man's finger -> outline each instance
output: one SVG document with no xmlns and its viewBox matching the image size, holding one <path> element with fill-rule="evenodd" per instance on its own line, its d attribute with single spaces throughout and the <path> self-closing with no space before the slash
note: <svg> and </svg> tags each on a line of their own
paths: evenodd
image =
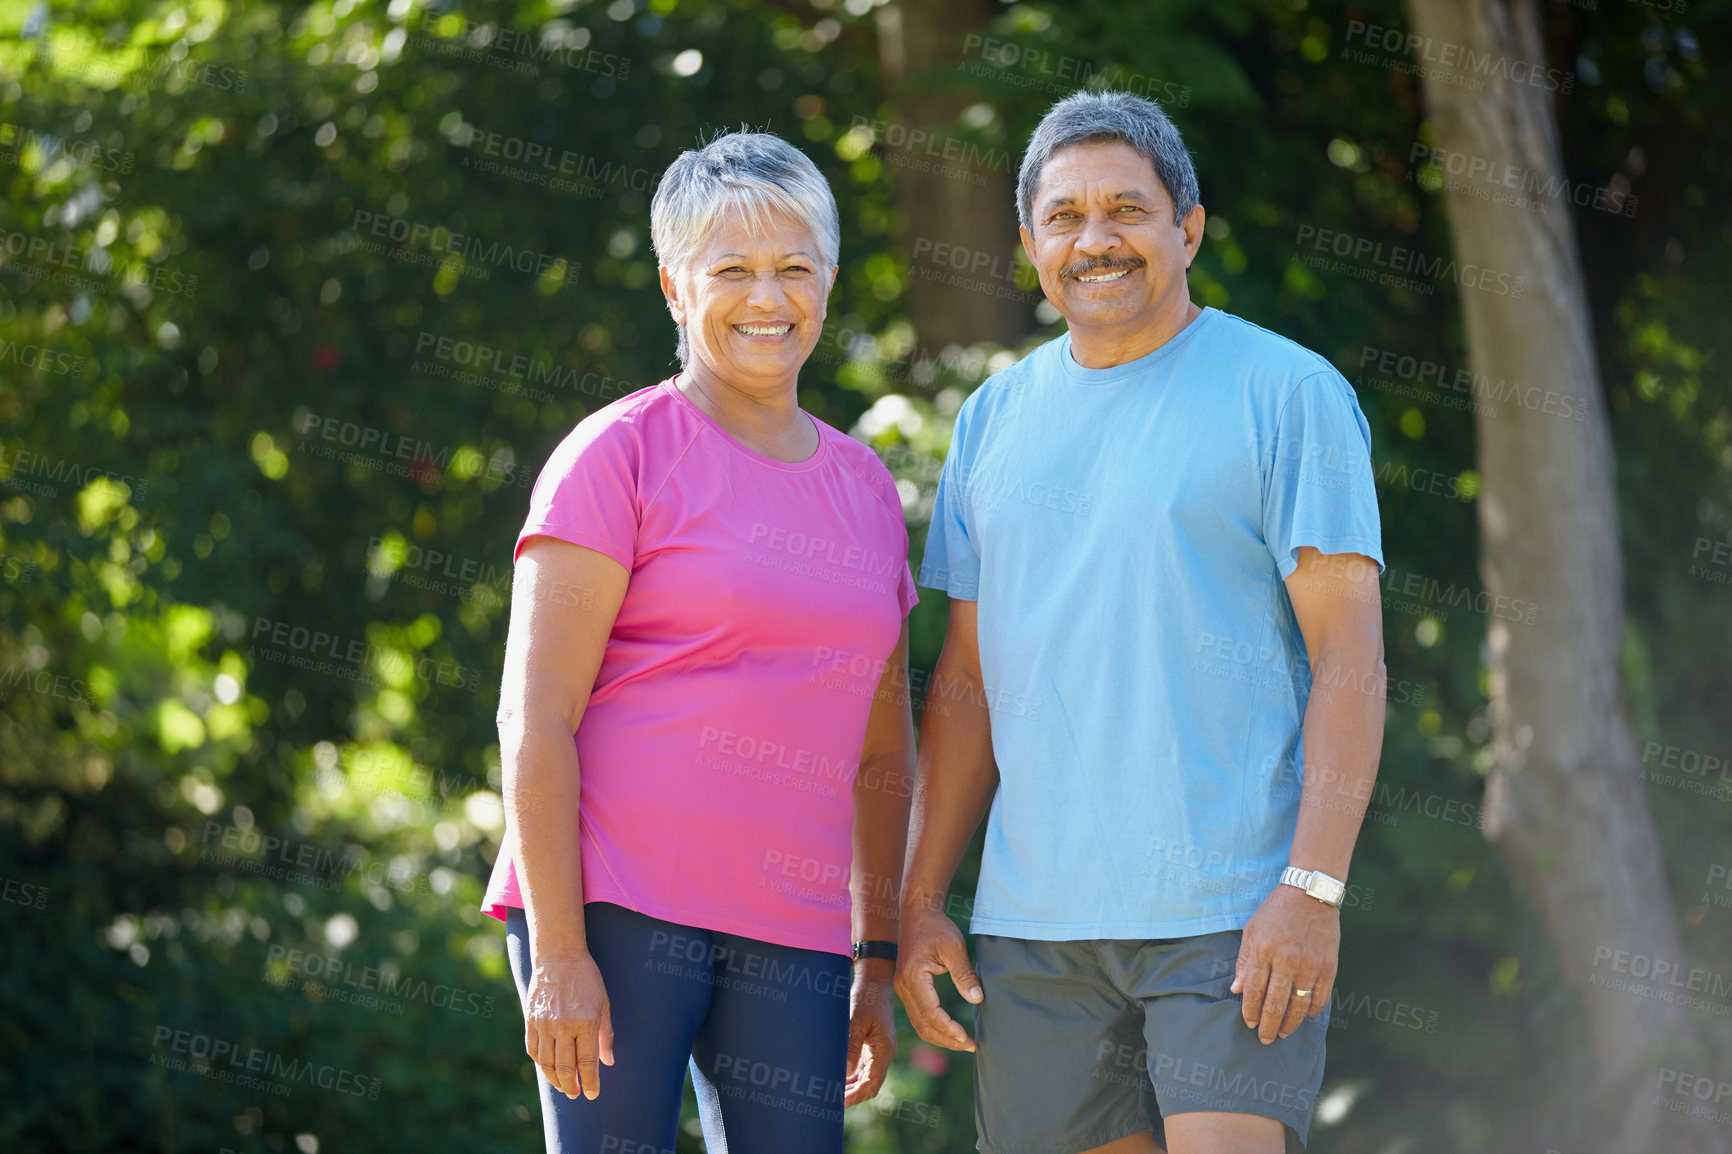
<svg viewBox="0 0 1732 1154">
<path fill-rule="evenodd" d="M 938 962 L 922 962 L 913 967 L 909 980 L 909 986 L 912 997 L 903 999 L 911 1021 L 920 1037 L 931 1044 L 954 1050 L 972 1047 L 964 1030 L 942 1008 L 934 980 L 936 974 L 946 972 Z"/>
<path fill-rule="evenodd" d="M 1278 1037 L 1286 1038 L 1299 1028 L 1305 1019 L 1312 1011 L 1312 1004 L 1316 999 L 1320 980 L 1314 973 L 1311 977 L 1295 984 L 1284 1015 L 1278 1030 Z"/>
<path fill-rule="evenodd" d="M 1278 1036 L 1281 1025 L 1286 1016 L 1292 990 L 1291 971 L 1283 967 L 1276 969 L 1270 976 L 1262 1006 L 1257 1029 L 1259 1040 L 1266 1045 Z"/>
<path fill-rule="evenodd" d="M 1337 967 L 1335 963 L 1329 963 L 1322 971 L 1318 979 L 1318 984 L 1310 1000 L 1313 1004 L 1308 1012 L 1313 1015 L 1321 1014 L 1327 1007 L 1332 999 L 1334 982 L 1337 975 Z"/>
<path fill-rule="evenodd" d="M 1268 966 L 1250 961 L 1236 983 L 1242 990 L 1242 1017 L 1247 1027 L 1255 1028 L 1261 1018 L 1269 979 Z"/>
<path fill-rule="evenodd" d="M 970 963 L 965 942 L 959 938 L 942 945 L 939 950 L 940 960 L 949 972 L 956 987 L 965 999 L 972 1003 L 979 1003 L 983 997 L 981 984 Z"/>
</svg>

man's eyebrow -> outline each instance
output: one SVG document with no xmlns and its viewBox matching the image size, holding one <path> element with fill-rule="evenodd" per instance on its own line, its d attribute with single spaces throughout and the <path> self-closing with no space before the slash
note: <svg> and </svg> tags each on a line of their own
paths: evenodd
<svg viewBox="0 0 1732 1154">
<path fill-rule="evenodd" d="M 1144 189 L 1131 188 L 1114 192 L 1109 199 L 1113 201 L 1131 201 L 1148 202 L 1155 199 L 1152 193 Z M 1047 212 L 1076 203 L 1076 198 L 1061 194 L 1051 198 L 1042 205 L 1043 212 Z"/>
</svg>

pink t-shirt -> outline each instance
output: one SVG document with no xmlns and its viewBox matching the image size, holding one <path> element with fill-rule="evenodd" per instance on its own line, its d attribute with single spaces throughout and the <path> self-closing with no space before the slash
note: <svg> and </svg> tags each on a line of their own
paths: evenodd
<svg viewBox="0 0 1732 1154">
<path fill-rule="evenodd" d="M 917 596 L 907 564 L 907 533 L 895 481 L 870 449 L 816 419 L 821 445 L 809 460 L 786 464 L 745 447 L 681 394 L 671 380 L 632 394 L 585 418 L 559 445 L 539 475 L 516 553 L 532 535 L 546 535 L 597 550 L 626 566 L 632 575 L 576 738 L 582 783 L 578 832 L 585 901 L 610 901 L 655 918 L 796 947 L 849 954 L 852 793 L 874 691 Z M 482 909 L 496 918 L 523 904 L 508 837 L 492 872 Z"/>
</svg>

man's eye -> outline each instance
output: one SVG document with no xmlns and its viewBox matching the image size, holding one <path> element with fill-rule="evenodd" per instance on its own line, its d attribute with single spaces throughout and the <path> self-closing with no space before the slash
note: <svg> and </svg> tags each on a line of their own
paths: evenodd
<svg viewBox="0 0 1732 1154">
<path fill-rule="evenodd" d="M 784 271 L 790 273 L 807 273 L 812 270 L 804 266 L 796 265 L 792 265 L 787 267 Z"/>
<path fill-rule="evenodd" d="M 1139 213 L 1143 211 L 1140 206 L 1130 205 L 1125 205 L 1119 207 L 1116 211 L 1120 212 Z"/>
</svg>

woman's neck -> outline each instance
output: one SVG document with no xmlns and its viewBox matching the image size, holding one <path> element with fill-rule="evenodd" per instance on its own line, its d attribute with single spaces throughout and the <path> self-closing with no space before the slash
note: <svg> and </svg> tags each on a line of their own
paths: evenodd
<svg viewBox="0 0 1732 1154">
<path fill-rule="evenodd" d="M 674 386 L 733 437 L 758 453 L 789 463 L 803 461 L 816 453 L 820 438 L 814 422 L 797 406 L 797 378 L 764 390 L 747 391 L 724 382 L 694 357 L 690 365 L 676 377 Z"/>
</svg>

